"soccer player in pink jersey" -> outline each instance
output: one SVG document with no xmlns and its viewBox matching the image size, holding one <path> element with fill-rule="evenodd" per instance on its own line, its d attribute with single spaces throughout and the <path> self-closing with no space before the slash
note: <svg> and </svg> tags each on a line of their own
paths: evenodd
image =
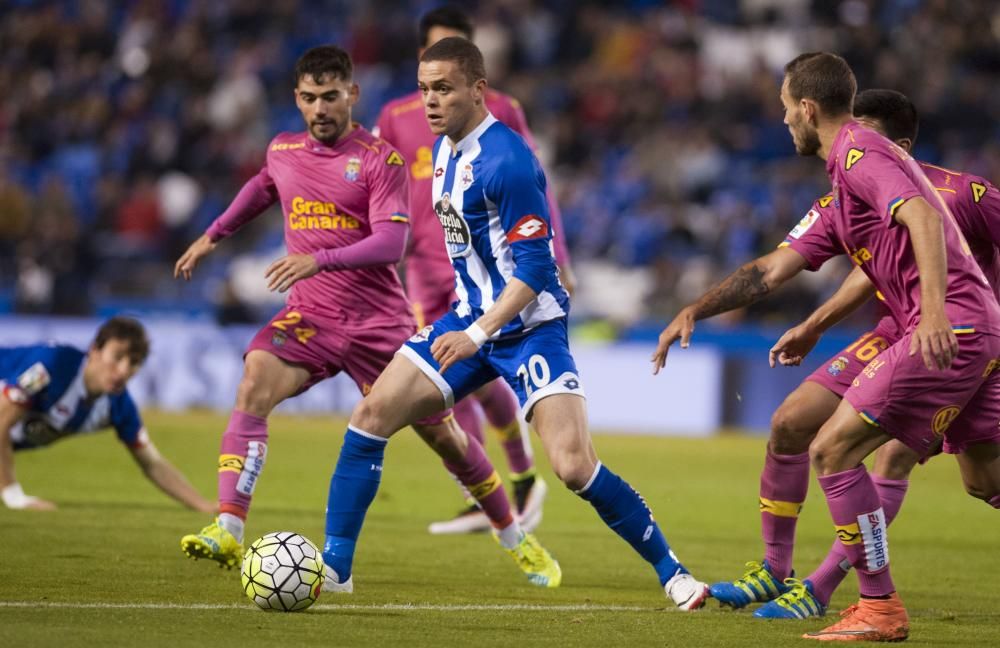
<svg viewBox="0 0 1000 648">
<path fill-rule="evenodd" d="M 796 521 L 809 483 L 808 447 L 822 424 L 834 413 L 844 393 L 869 362 L 899 338 L 899 328 L 887 312 L 873 329 L 826 361 L 789 395 L 775 413 L 761 480 L 760 508 L 766 560 L 748 563 L 746 573 L 736 581 L 713 584 L 711 593 L 724 604 L 739 608 L 754 602 L 771 601 L 754 612 L 754 617 L 796 619 L 823 615 L 833 592 L 846 576 L 851 565 L 836 540 L 822 565 L 803 580 L 790 578 Z M 975 257 L 996 292 L 1000 285 L 1000 193 L 986 179 L 922 163 L 919 164 L 954 216 Z M 839 291 L 804 322 L 785 333 L 771 351 L 771 364 L 799 365 L 823 333 L 875 294 L 875 289 L 860 268 L 856 267 Z M 853 111 L 859 122 L 881 133 L 909 152 L 918 131 L 917 110 L 906 96 L 891 90 L 867 90 L 856 95 Z M 908 486 L 908 475 L 922 458 L 895 438 L 877 450 L 871 474 L 889 524 L 897 516 Z M 834 209 L 832 194 L 819 199 L 782 246 L 788 245 L 815 218 L 829 220 Z"/>
<path fill-rule="evenodd" d="M 862 370 L 810 445 L 809 456 L 828 501 L 839 542 L 859 577 L 861 599 L 844 613 L 841 622 L 803 637 L 811 639 L 897 641 L 909 636 L 909 619 L 891 580 L 885 512 L 877 490 L 861 460 L 894 437 L 922 458 L 935 449 L 941 436 L 945 452 L 956 454 L 968 490 L 1000 509 L 1000 374 L 995 373 L 1000 355 L 1000 307 L 949 210 L 916 162 L 900 147 L 854 120 L 851 110 L 856 89 L 854 75 L 841 57 L 826 53 L 808 53 L 787 64 L 780 95 L 797 152 L 823 158 L 833 186 L 831 211 L 823 218 L 817 213 L 802 221 L 790 237 L 789 245 L 747 264 L 678 315 L 663 332 L 653 357 L 654 371 L 661 369 L 673 341 L 687 347 L 697 320 L 753 303 L 804 269 L 815 269 L 832 256 L 847 253 L 881 294 L 900 331 L 899 339 L 880 353 Z M 771 350 L 781 358 L 781 347 Z"/>
<path fill-rule="evenodd" d="M 289 293 L 286 306 L 250 341 L 234 410 L 223 438 L 219 464 L 219 518 L 200 532 L 182 537 L 182 550 L 193 558 L 205 557 L 230 567 L 240 563 L 245 519 L 267 455 L 267 416 L 279 403 L 344 370 L 365 394 L 399 348 L 415 331 L 415 323 L 394 267 L 402 255 L 408 230 L 406 164 L 399 152 L 352 121 L 350 112 L 359 95 L 349 56 L 337 46 L 323 46 L 306 51 L 295 66 L 295 100 L 308 127 L 305 132 L 280 134 L 269 144 L 265 167 L 243 187 L 233 203 L 178 260 L 174 275 L 189 278 L 199 260 L 239 228 L 278 201 L 282 206 L 288 255 L 272 263 L 265 274 L 270 289 Z M 469 489 L 486 512 L 506 550 L 518 545 L 524 535 L 512 514 L 500 480 L 477 440 L 467 437 L 447 411 L 419 421 L 413 428 L 444 459 L 445 467 Z M 351 574 L 334 574 L 329 567 L 324 590 L 347 592 L 354 590 Z M 378 442 L 354 430 L 345 437 L 345 450 Z M 518 566 L 528 572 L 532 561 L 521 561 Z"/>
<path fill-rule="evenodd" d="M 411 242 L 404 262 L 406 290 L 414 309 L 419 328 L 436 321 L 446 314 L 457 299 L 454 291 L 455 273 L 442 239 L 444 231 L 434 210 L 431 195 L 433 165 L 431 153 L 436 137 L 426 123 L 420 91 L 416 91 L 386 103 L 379 115 L 374 132 L 397 148 L 409 162 L 411 231 Z M 480 408 L 499 436 L 510 468 L 516 508 L 525 529 L 531 531 L 540 523 L 547 486 L 535 469 L 527 430 L 519 418 L 516 396 L 502 380 L 496 379 L 469 397 L 454 404 L 454 412 L 459 425 L 481 443 L 485 443 Z M 473 38 L 473 24 L 468 14 L 456 7 L 444 5 L 421 16 L 419 27 L 420 54 L 439 40 L 449 37 Z M 492 114 L 523 137 L 533 150 L 535 145 L 523 111 L 514 98 L 488 87 L 484 101 Z M 489 529 L 489 520 L 466 492 L 467 506 L 454 519 L 430 524 L 430 533 L 464 533 Z M 563 285 L 572 293 L 573 279 L 558 207 L 550 189 L 547 196 L 554 232 L 554 252 Z"/>
</svg>

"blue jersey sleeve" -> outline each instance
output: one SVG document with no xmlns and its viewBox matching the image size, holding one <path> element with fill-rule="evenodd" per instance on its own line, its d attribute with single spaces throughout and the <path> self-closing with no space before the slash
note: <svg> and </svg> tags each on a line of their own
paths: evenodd
<svg viewBox="0 0 1000 648">
<path fill-rule="evenodd" d="M 110 422 L 120 440 L 128 446 L 133 447 L 141 444 L 140 435 L 142 428 L 142 421 L 137 407 L 127 390 L 122 393 L 111 397 Z"/>
<path fill-rule="evenodd" d="M 27 407 L 33 407 L 37 405 L 53 382 L 53 377 L 63 373 L 60 360 L 59 347 L 45 345 L 0 349 L 0 380 L 3 384 L 3 393 L 13 403 Z"/>
<path fill-rule="evenodd" d="M 513 151 L 500 160 L 498 166 L 485 185 L 486 197 L 497 206 L 501 225 L 511 246 L 515 266 L 514 277 L 524 282 L 537 293 L 541 293 L 557 274 L 555 263 L 551 249 L 551 230 L 546 195 L 546 184 L 544 175 L 536 158 L 521 142 L 521 150 Z"/>
</svg>

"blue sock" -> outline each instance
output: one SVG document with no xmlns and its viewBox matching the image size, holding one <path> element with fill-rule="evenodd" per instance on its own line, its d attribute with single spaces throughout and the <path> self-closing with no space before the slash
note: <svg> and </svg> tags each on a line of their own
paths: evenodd
<svg viewBox="0 0 1000 648">
<path fill-rule="evenodd" d="M 373 438 L 348 427 L 335 471 L 331 479 L 326 514 L 326 537 L 323 553 L 324 562 L 337 572 L 338 577 L 344 582 L 351 574 L 355 546 L 368 508 L 375 497 L 381 478 L 386 440 Z"/>
<path fill-rule="evenodd" d="M 626 482 L 599 462 L 596 475 L 588 486 L 577 494 L 591 503 L 603 521 L 638 552 L 648 562 L 653 566 L 662 585 L 678 573 L 688 572 L 676 559 L 659 527 L 642 497 Z"/>
</svg>

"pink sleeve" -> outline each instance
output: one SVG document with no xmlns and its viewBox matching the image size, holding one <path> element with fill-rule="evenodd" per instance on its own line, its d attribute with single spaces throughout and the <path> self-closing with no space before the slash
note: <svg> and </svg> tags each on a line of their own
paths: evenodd
<svg viewBox="0 0 1000 648">
<path fill-rule="evenodd" d="M 843 253 L 837 241 L 831 234 L 822 212 L 815 206 L 804 216 L 778 247 L 789 247 L 800 255 L 806 260 L 809 270 L 818 270 L 826 260 Z"/>
<path fill-rule="evenodd" d="M 242 188 L 229 206 L 207 229 L 206 233 L 212 242 L 216 242 L 233 234 L 241 227 L 259 215 L 278 200 L 277 190 L 265 164 L 260 172 L 248 181 Z"/>
<path fill-rule="evenodd" d="M 399 152 L 389 147 L 384 147 L 367 157 L 369 167 L 368 180 L 369 199 L 368 220 L 372 226 L 381 221 L 391 221 L 403 223 L 409 223 L 408 207 L 409 197 L 409 187 L 406 162 Z"/>
<path fill-rule="evenodd" d="M 860 199 L 884 218 L 892 225 L 895 211 L 909 199 L 922 195 L 911 177 L 906 170 L 906 163 L 880 143 L 870 141 L 867 147 L 849 149 L 845 160 L 838 161 L 846 167 L 841 175 L 846 191 Z"/>
<path fill-rule="evenodd" d="M 405 250 L 408 230 L 408 224 L 384 220 L 372 225 L 372 233 L 361 240 L 345 247 L 318 250 L 313 255 L 321 270 L 327 271 L 334 270 L 353 269 L 396 264 L 402 259 Z"/>
</svg>

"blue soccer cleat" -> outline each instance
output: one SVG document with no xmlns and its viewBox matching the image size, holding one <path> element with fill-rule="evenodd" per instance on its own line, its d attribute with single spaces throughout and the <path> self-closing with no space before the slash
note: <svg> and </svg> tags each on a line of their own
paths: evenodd
<svg viewBox="0 0 1000 648">
<path fill-rule="evenodd" d="M 774 577 L 767 562 L 761 563 L 752 561 L 746 563 L 747 570 L 742 577 L 734 581 L 716 583 L 710 586 L 710 594 L 724 605 L 739 609 L 755 602 L 766 602 L 777 598 L 786 592 L 788 588 Z"/>
<path fill-rule="evenodd" d="M 793 578 L 785 579 L 784 584 L 789 589 L 785 593 L 754 611 L 753 616 L 757 618 L 774 619 L 802 619 L 825 616 L 826 608 L 814 595 L 812 582 L 808 580 L 801 581 Z"/>
</svg>

